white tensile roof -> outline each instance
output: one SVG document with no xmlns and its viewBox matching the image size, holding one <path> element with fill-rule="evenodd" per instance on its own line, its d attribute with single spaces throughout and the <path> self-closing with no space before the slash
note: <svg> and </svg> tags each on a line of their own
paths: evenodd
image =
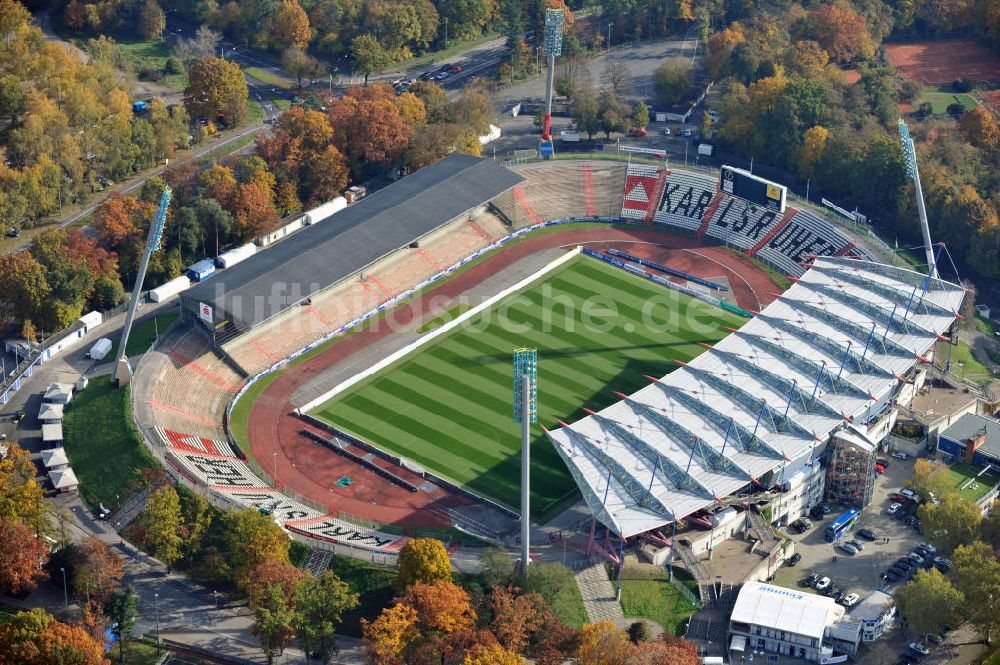
<svg viewBox="0 0 1000 665">
<path fill-rule="evenodd" d="M 42 451 L 41 455 L 43 462 L 45 468 L 50 469 L 54 467 L 67 466 L 69 463 L 65 451 L 63 447 L 56 448 Z"/>
<path fill-rule="evenodd" d="M 67 467 L 62 469 L 53 470 L 49 472 L 50 479 L 55 489 L 64 489 L 78 486 L 78 481 L 72 468 Z"/>
<path fill-rule="evenodd" d="M 826 626 L 834 623 L 844 616 L 844 608 L 838 605 L 832 598 L 757 582 L 747 582 L 741 588 L 731 616 L 731 621 L 766 627 L 822 640 Z"/>
<path fill-rule="evenodd" d="M 579 486 L 595 517 L 617 534 L 628 537 L 667 525 L 715 503 L 769 472 L 802 466 L 835 430 L 849 421 L 861 436 L 894 396 L 900 376 L 908 372 L 952 324 L 964 298 L 963 287 L 905 269 L 856 259 L 822 257 L 782 295 L 751 320 L 687 364 L 607 408 L 547 434 Z"/>
</svg>

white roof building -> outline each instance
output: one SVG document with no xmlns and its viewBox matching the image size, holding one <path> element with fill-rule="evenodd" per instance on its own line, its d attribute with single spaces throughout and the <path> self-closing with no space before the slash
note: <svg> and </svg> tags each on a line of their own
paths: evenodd
<svg viewBox="0 0 1000 665">
<path fill-rule="evenodd" d="M 68 404 L 72 398 L 74 386 L 68 383 L 52 383 L 47 388 L 43 396 L 43 401 L 61 404 Z"/>
<path fill-rule="evenodd" d="M 64 404 L 58 403 L 47 403 L 43 402 L 40 406 L 38 420 L 43 423 L 58 423 L 62 421 L 64 414 Z"/>
<path fill-rule="evenodd" d="M 42 425 L 42 440 L 43 444 L 49 444 L 53 445 L 61 443 L 63 439 L 62 423 L 47 423 Z"/>
<path fill-rule="evenodd" d="M 594 516 L 614 532 L 627 537 L 665 526 L 757 482 L 769 487 L 812 463 L 834 431 L 849 423 L 860 438 L 879 428 L 904 375 L 920 362 L 954 321 L 965 294 L 965 288 L 909 270 L 855 259 L 823 256 L 781 296 L 751 320 L 693 360 L 607 408 L 547 434 L 577 482 Z"/>
<path fill-rule="evenodd" d="M 60 447 L 40 452 L 45 469 L 57 469 L 69 466 L 69 463 L 64 448 Z"/>
<path fill-rule="evenodd" d="M 53 470 L 49 472 L 49 476 L 54 488 L 62 492 L 75 491 L 78 487 L 78 481 L 73 470 L 67 466 L 66 468 Z"/>
<path fill-rule="evenodd" d="M 747 582 L 741 588 L 730 619 L 730 635 L 729 648 L 731 652 L 762 651 L 811 660 L 819 660 L 833 656 L 833 644 L 840 650 L 854 652 L 859 636 L 858 624 L 845 620 L 845 609 L 829 597 L 756 582 Z"/>
</svg>

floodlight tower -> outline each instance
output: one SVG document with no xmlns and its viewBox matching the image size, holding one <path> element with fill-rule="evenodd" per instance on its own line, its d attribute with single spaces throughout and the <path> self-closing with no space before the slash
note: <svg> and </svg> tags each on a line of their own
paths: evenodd
<svg viewBox="0 0 1000 665">
<path fill-rule="evenodd" d="M 903 155 L 908 174 L 914 183 L 916 200 L 928 265 L 928 274 L 930 278 L 936 278 L 938 274 L 929 228 L 924 199 L 922 191 L 914 145 L 907 126 L 903 120 L 899 119 L 898 128 L 902 146 Z"/>
<path fill-rule="evenodd" d="M 132 377 L 132 371 L 127 358 L 126 352 L 127 344 L 139 298 L 141 294 L 144 280 L 150 256 L 159 249 L 166 218 L 168 207 L 172 197 L 172 191 L 169 186 L 165 186 L 162 193 L 160 204 L 151 223 L 144 251 L 140 263 L 119 344 L 118 355 L 115 366 L 115 379 L 119 387 L 127 385 Z"/>
<path fill-rule="evenodd" d="M 547 67 L 546 94 L 546 104 L 542 136 L 539 146 L 539 155 L 544 158 L 551 159 L 554 155 L 554 145 L 551 134 L 551 120 L 553 93 L 555 60 L 556 56 L 561 55 L 563 30 L 565 15 L 561 9 L 547 9 L 545 15 L 543 42 L 543 49 L 546 55 Z"/>
<path fill-rule="evenodd" d="M 526 576 L 530 553 L 530 425 L 537 422 L 537 350 L 528 348 L 516 348 L 513 355 L 513 385 L 514 421 L 521 424 L 522 444 L 521 477 L 521 572 L 522 578 Z"/>
</svg>

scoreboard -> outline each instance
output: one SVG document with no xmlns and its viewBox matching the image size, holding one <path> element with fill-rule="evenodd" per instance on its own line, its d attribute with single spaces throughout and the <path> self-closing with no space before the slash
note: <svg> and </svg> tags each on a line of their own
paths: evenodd
<svg viewBox="0 0 1000 665">
<path fill-rule="evenodd" d="M 785 212 L 787 188 L 783 186 L 761 178 L 741 169 L 724 165 L 721 170 L 720 183 L 720 188 L 722 192 L 745 200 L 754 205 L 781 213 Z"/>
</svg>

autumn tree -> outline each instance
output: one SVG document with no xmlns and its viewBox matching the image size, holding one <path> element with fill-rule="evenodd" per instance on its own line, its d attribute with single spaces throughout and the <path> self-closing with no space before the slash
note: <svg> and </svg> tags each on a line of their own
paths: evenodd
<svg viewBox="0 0 1000 665">
<path fill-rule="evenodd" d="M 601 123 L 597 93 L 590 82 L 586 81 L 577 92 L 573 99 L 572 112 L 573 120 L 578 130 L 587 134 L 588 140 L 592 140 L 594 134 L 601 130 Z"/>
<path fill-rule="evenodd" d="M 827 129 L 819 125 L 815 125 L 804 132 L 801 145 L 796 152 L 794 160 L 800 173 L 808 178 L 815 177 L 817 166 L 822 159 L 826 148 L 828 133 Z"/>
<path fill-rule="evenodd" d="M 283 653 L 284 649 L 292 644 L 294 637 L 294 625 L 295 619 L 294 600 L 287 597 L 279 584 L 265 588 L 264 596 L 254 608 L 254 614 L 255 620 L 250 632 L 260 637 L 262 649 L 269 665 L 275 662 L 275 658 Z"/>
<path fill-rule="evenodd" d="M 616 97 L 611 90 L 603 90 L 599 98 L 598 107 L 601 129 L 606 134 L 606 138 L 610 138 L 611 133 L 622 133 L 626 131 L 629 120 L 629 110 L 626 104 Z"/>
<path fill-rule="evenodd" d="M 88 600 L 92 598 L 103 604 L 109 597 L 114 587 L 124 574 L 124 564 L 111 548 L 95 537 L 91 535 L 79 545 L 76 551 L 77 557 L 74 562 L 72 584 L 76 594 Z"/>
<path fill-rule="evenodd" d="M 577 655 L 580 665 L 629 665 L 633 648 L 626 635 L 625 631 L 615 626 L 614 622 L 607 620 L 583 626 Z"/>
<path fill-rule="evenodd" d="M 36 261 L 29 252 L 21 251 L 0 256 L 0 298 L 16 318 L 27 319 L 35 316 L 47 299 L 51 291 L 44 267 Z"/>
<path fill-rule="evenodd" d="M 183 555 L 182 547 L 183 543 L 179 532 L 183 524 L 178 493 L 171 485 L 163 485 L 150 493 L 146 508 L 140 517 L 140 523 L 144 529 L 143 540 L 149 552 L 166 566 L 168 571 Z"/>
<path fill-rule="evenodd" d="M 397 604 L 383 610 L 373 622 L 361 619 L 363 636 L 377 665 L 394 665 L 402 662 L 402 654 L 419 636 L 417 611 L 413 607 L 403 604 Z"/>
<path fill-rule="evenodd" d="M 639 128 L 644 128 L 650 123 L 650 114 L 648 106 L 645 103 L 640 101 L 633 110 L 632 117 L 632 125 Z"/>
<path fill-rule="evenodd" d="M 963 613 L 972 623 L 989 644 L 992 636 L 1000 627 L 1000 561 L 990 546 L 980 541 L 976 541 L 971 544 L 958 546 L 952 556 L 955 585 L 964 597 Z"/>
<path fill-rule="evenodd" d="M 251 607 L 263 605 L 268 597 L 271 587 L 279 587 L 285 597 L 293 605 L 299 594 L 301 585 L 305 582 L 307 575 L 304 571 L 289 563 L 276 560 L 265 560 L 253 567 L 246 579 L 244 589 L 247 593 Z"/>
<path fill-rule="evenodd" d="M 13 520 L 0 516 L 0 559 L 4 562 L 0 569 L 0 591 L 11 596 L 34 589 L 37 583 L 45 574 L 43 566 L 49 555 L 49 548 L 29 527 L 19 521 Z"/>
<path fill-rule="evenodd" d="M 432 583 L 439 580 L 451 582 L 451 564 L 443 544 L 440 540 L 433 538 L 414 538 L 407 541 L 399 553 L 399 572 L 396 582 L 396 587 L 401 590 L 417 583 Z"/>
<path fill-rule="evenodd" d="M 928 501 L 930 493 L 941 494 L 945 487 L 942 475 L 946 468 L 941 462 L 922 458 L 915 460 L 913 477 L 903 482 L 905 486 L 912 489 L 920 496 L 922 501 Z"/>
<path fill-rule="evenodd" d="M 223 518 L 225 523 L 225 545 L 230 564 L 239 583 L 245 587 L 251 570 L 256 566 L 267 561 L 290 563 L 288 556 L 290 541 L 281 528 L 274 523 L 271 518 L 252 508 L 248 508 L 243 510 L 229 513 Z"/>
<path fill-rule="evenodd" d="M 322 663 L 328 662 L 338 649 L 335 637 L 342 620 L 343 613 L 355 608 L 359 603 L 359 596 L 351 590 L 350 586 L 341 580 L 332 571 L 326 570 L 320 577 L 308 577 L 299 587 L 296 608 L 296 615 L 293 625 L 299 644 L 306 653 L 317 653 Z"/>
<path fill-rule="evenodd" d="M 319 60 L 309 55 L 303 48 L 295 47 L 290 47 L 283 52 L 282 59 L 282 68 L 289 73 L 296 77 L 297 87 L 302 88 L 303 79 L 307 78 L 312 81 L 322 74 L 323 70 L 323 65 Z"/>
<path fill-rule="evenodd" d="M 48 665 L 58 663 L 71 663 L 75 665 L 109 665 L 109 660 L 105 657 L 103 645 L 95 639 L 82 627 L 69 625 L 59 622 L 39 607 L 28 611 L 18 612 L 8 621 L 0 626 L 0 654 L 17 659 L 10 661 L 12 665 Z M 4 3 L 0 0 L 0 11 Z"/>
<path fill-rule="evenodd" d="M 828 4 L 821 4 L 810 12 L 809 18 L 812 28 L 812 36 L 829 55 L 832 60 L 843 63 L 849 62 L 855 59 L 870 59 L 874 54 L 874 47 L 870 34 L 863 18 L 846 2 L 835 2 Z"/>
<path fill-rule="evenodd" d="M 210 56 L 198 60 L 191 65 L 188 74 L 189 83 L 184 92 L 186 107 L 192 118 L 206 118 L 211 121 L 222 115 L 228 125 L 234 127 L 240 125 L 247 116 L 248 87 L 242 71 L 236 62 L 216 57 Z"/>
<path fill-rule="evenodd" d="M 493 645 L 489 646 L 475 645 L 467 654 L 461 665 L 522 665 L 525 661 L 516 652 L 506 649 L 499 645 Z"/>
<path fill-rule="evenodd" d="M 14 441 L 6 441 L 7 454 L 0 459 L 0 517 L 10 522 L 19 522 L 25 525 L 34 533 L 42 532 L 47 525 L 45 504 L 42 489 L 35 480 L 36 471 L 27 451 Z M 1 257 L 0 265 L 3 265 Z"/>
<path fill-rule="evenodd" d="M 414 608 L 417 612 L 419 629 L 425 634 L 432 633 L 446 634 L 458 630 L 470 628 L 475 624 L 476 614 L 473 609 L 467 592 L 449 580 L 438 579 L 429 583 L 417 582 L 407 586 L 406 592 L 396 601 Z"/>
<path fill-rule="evenodd" d="M 501 645 L 516 653 L 522 653 L 535 633 L 541 626 L 541 618 L 537 610 L 538 601 L 544 602 L 538 594 L 516 595 L 518 590 L 516 587 L 495 586 L 491 594 L 490 602 L 493 618 L 492 629 Z"/>
<path fill-rule="evenodd" d="M 187 39 L 179 39 L 173 50 L 182 60 L 188 62 L 212 56 L 219 52 L 219 45 L 222 39 L 222 35 L 206 25 L 201 25 L 196 32 L 194 37 Z"/>
<path fill-rule="evenodd" d="M 282 0 L 270 27 L 272 46 L 275 50 L 283 49 L 289 46 L 300 49 L 305 49 L 308 45 L 312 33 L 307 15 L 297 0 Z"/>
<path fill-rule="evenodd" d="M 896 592 L 895 597 L 900 610 L 918 634 L 940 633 L 951 621 L 953 613 L 960 607 L 963 601 L 963 595 L 935 568 L 928 570 L 920 570 L 912 580 Z"/>
<path fill-rule="evenodd" d="M 161 40 L 162 34 L 166 27 L 166 16 L 162 9 L 156 0 L 143 0 L 139 8 L 137 26 L 139 34 L 143 39 L 150 40 Z"/>
<path fill-rule="evenodd" d="M 966 139 L 972 144 L 991 151 L 997 149 L 1000 144 L 1000 129 L 995 118 L 985 106 L 976 106 L 975 108 L 965 113 L 958 122 L 959 127 Z"/>
</svg>

